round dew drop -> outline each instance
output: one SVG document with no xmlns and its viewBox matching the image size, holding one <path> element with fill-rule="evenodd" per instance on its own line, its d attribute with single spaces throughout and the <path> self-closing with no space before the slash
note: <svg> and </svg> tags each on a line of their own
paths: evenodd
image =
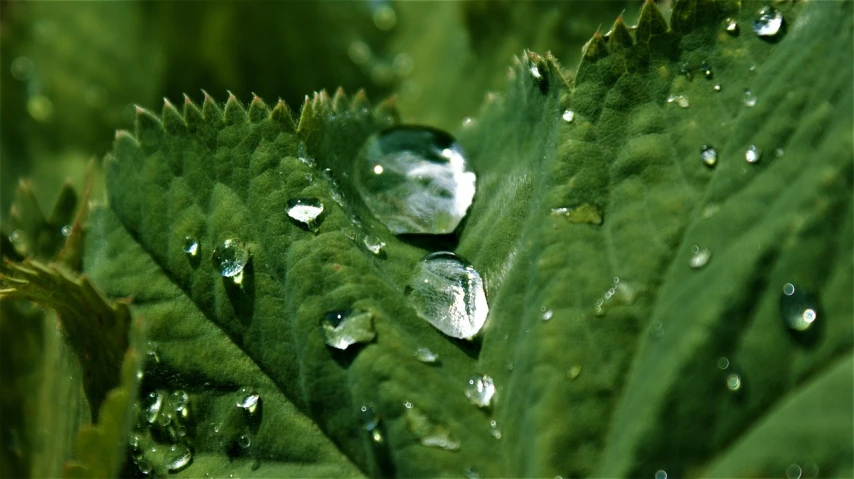
<svg viewBox="0 0 854 479">
<path fill-rule="evenodd" d="M 750 145 L 746 151 L 745 156 L 745 160 L 749 163 L 756 163 L 760 160 L 762 153 L 761 149 L 754 145 Z"/>
<path fill-rule="evenodd" d="M 748 89 L 746 89 L 743 96 L 743 102 L 745 106 L 751 108 L 755 106 L 757 102 L 758 98 Z"/>
<path fill-rule="evenodd" d="M 194 237 L 190 236 L 185 236 L 183 242 L 182 250 L 190 257 L 196 257 L 199 251 L 199 243 Z"/>
<path fill-rule="evenodd" d="M 804 333 L 815 327 L 816 322 L 819 318 L 819 305 L 814 295 L 801 287 L 791 283 L 786 283 L 783 287 L 782 294 L 780 298 L 780 312 L 785 326 L 795 333 Z"/>
<path fill-rule="evenodd" d="M 212 257 L 213 265 L 221 276 L 230 278 L 241 274 L 249 259 L 249 251 L 243 243 L 233 239 L 225 239 L 214 251 Z"/>
<path fill-rule="evenodd" d="M 464 391 L 465 396 L 475 405 L 479 407 L 489 407 L 496 390 L 493 380 L 489 375 L 476 375 L 471 377 L 468 381 Z"/>
<path fill-rule="evenodd" d="M 248 387 L 242 387 L 238 392 L 238 397 L 236 402 L 236 406 L 241 409 L 242 409 L 251 414 L 255 412 L 257 408 L 260 399 L 260 395 Z"/>
<path fill-rule="evenodd" d="M 574 121 L 575 115 L 574 111 L 568 109 L 567 108 L 562 115 L 563 120 L 567 122 L 567 123 L 571 123 Z"/>
<path fill-rule="evenodd" d="M 717 162 L 717 152 L 715 148 L 709 145 L 703 145 L 701 148 L 701 158 L 704 164 L 710 168 L 714 167 Z"/>
<path fill-rule="evenodd" d="M 769 38 L 774 37 L 782 30 L 784 20 L 782 15 L 779 11 L 772 7 L 768 6 L 759 11 L 758 17 L 753 22 L 753 31 L 760 37 L 765 37 Z"/>
</svg>

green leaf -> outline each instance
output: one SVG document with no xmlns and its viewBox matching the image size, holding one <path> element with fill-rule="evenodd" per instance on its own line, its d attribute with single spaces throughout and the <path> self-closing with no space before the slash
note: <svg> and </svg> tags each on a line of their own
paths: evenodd
<svg viewBox="0 0 854 479">
<path fill-rule="evenodd" d="M 191 414 L 179 421 L 187 436 L 171 436 L 172 427 L 140 419 L 136 425 L 147 446 L 192 445 L 197 462 L 178 471 L 185 474 L 340 475 L 457 476 L 474 467 L 484 476 L 617 476 L 775 474 L 795 461 L 819 461 L 823 476 L 851 471 L 851 432 L 835 428 L 827 441 L 814 429 L 803 434 L 823 446 L 800 450 L 818 457 L 793 457 L 791 442 L 762 440 L 787 429 L 795 410 L 824 396 L 839 424 L 851 423 L 852 283 L 852 71 L 850 61 L 852 2 L 779 5 L 787 25 L 777 42 L 764 41 L 749 31 L 760 4 L 687 0 L 674 2 L 670 28 L 653 2 L 645 2 L 633 33 L 618 19 L 610 33 L 592 35 L 573 81 L 567 80 L 553 56 L 526 52 L 515 62 L 505 94 L 488 98 L 476 122 L 458 133 L 479 179 L 473 208 L 456 236 L 432 239 L 393 238 L 362 204 L 351 180 L 351 166 L 367 136 L 397 121 L 393 102 L 368 112 L 363 98 L 320 93 L 305 102 L 296 128 L 283 102 L 270 111 L 257 96 L 246 110 L 233 95 L 223 107 L 206 95 L 201 110 L 188 99 L 181 113 L 168 101 L 159 117 L 139 109 L 135 135 L 120 131 L 107 165 L 108 209 L 96 212 L 84 269 L 113 297 L 133 296 L 135 313 L 147 318 L 153 346 L 141 395 L 188 393 Z M 403 291 L 416 260 L 449 245 L 483 274 L 491 312 L 482 338 L 472 343 L 447 339 L 414 314 Z M 325 346 L 320 321 L 325 313 L 354 308 L 372 313 L 375 341 L 342 353 Z M 818 294 L 818 320 L 806 336 L 787 329 L 779 311 L 783 284 L 791 282 Z M 219 275 L 210 258 L 226 238 L 246 246 L 251 257 L 240 282 Z M 326 207 L 315 232 L 305 230 L 285 215 L 289 199 L 319 197 Z M 476 409 L 462 392 L 469 376 L 492 375 L 498 390 L 492 408 Z M 359 423 L 359 407 L 370 405 L 380 418 L 379 443 Z M 259 392 L 263 411 L 251 413 L 235 406 L 243 387 Z M 432 431 L 459 443 L 459 451 L 426 446 L 420 440 Z M 360 244 L 365 233 L 387 242 L 385 258 L 374 256 Z M 440 365 L 419 363 L 412 353 L 425 346 L 440 355 Z M 718 156 L 714 169 L 702 163 L 701 145 L 714 145 Z M 732 37 L 722 28 L 724 16 L 735 16 L 743 29 Z M 690 264 L 695 249 L 712 251 L 708 264 Z M 764 151 L 758 163 L 743 159 L 751 144 Z M 199 252 L 187 255 L 183 249 L 187 236 L 198 241 Z M 742 100 L 748 87 L 759 99 L 751 109 Z M 171 468 L 162 460 L 153 466 L 161 475 Z M 669 97 L 688 98 L 687 109 Z"/>
</svg>

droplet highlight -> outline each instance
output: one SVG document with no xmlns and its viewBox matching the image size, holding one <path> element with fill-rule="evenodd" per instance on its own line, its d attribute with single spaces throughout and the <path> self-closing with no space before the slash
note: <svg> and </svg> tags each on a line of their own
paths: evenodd
<svg viewBox="0 0 854 479">
<path fill-rule="evenodd" d="M 325 314 L 321 321 L 321 328 L 322 328 L 326 344 L 337 349 L 345 350 L 350 346 L 357 343 L 364 343 L 369 342 L 375 338 L 376 334 L 373 327 L 373 315 L 370 311 L 354 310 L 347 310 L 345 311 L 336 311 Z"/>
<path fill-rule="evenodd" d="M 489 407 L 496 390 L 493 380 L 489 375 L 475 375 L 468 379 L 464 392 L 465 396 L 475 405 L 479 407 Z"/>
<path fill-rule="evenodd" d="M 411 289 L 408 300 L 419 316 L 447 335 L 455 338 L 470 339 L 478 333 L 485 323 L 489 310 L 481 276 L 475 268 L 451 252 L 436 252 L 426 256 L 416 264 L 409 285 Z"/>
<path fill-rule="evenodd" d="M 467 213 L 475 193 L 476 176 L 471 170 L 461 146 L 447 133 L 437 129 L 419 126 L 404 125 L 387 129 L 369 138 L 355 162 L 355 182 L 357 190 L 372 213 L 394 234 L 443 234 L 452 233 Z"/>
<path fill-rule="evenodd" d="M 819 306 L 815 295 L 801 287 L 793 283 L 786 283 L 783 287 L 782 294 L 780 298 L 780 312 L 785 326 L 790 330 L 796 333 L 804 333 L 815 327 L 816 322 L 819 318 Z"/>
<path fill-rule="evenodd" d="M 317 226 L 317 221 L 324 209 L 323 203 L 318 198 L 299 198 L 289 200 L 287 204 L 287 213 L 289 217 L 313 231 Z"/>
</svg>

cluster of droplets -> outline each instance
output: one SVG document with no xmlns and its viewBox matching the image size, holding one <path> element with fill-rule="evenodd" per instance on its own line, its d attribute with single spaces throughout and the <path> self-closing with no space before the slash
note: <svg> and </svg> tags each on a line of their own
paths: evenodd
<svg viewBox="0 0 854 479">
<path fill-rule="evenodd" d="M 617 299 L 624 304 L 630 304 L 634 301 L 636 293 L 633 287 L 629 285 L 624 281 L 621 282 L 620 277 L 614 277 L 612 286 L 607 290 L 603 294 L 594 304 L 594 311 L 597 316 L 601 316 L 605 314 L 608 304 Z"/>
<path fill-rule="evenodd" d="M 145 395 L 137 406 L 137 423 L 128 436 L 128 443 L 131 460 L 143 475 L 162 475 L 167 472 L 177 472 L 186 468 L 192 462 L 192 452 L 187 434 L 187 425 L 190 420 L 190 404 L 188 394 L 182 390 L 169 391 L 163 390 L 154 390 Z"/>
</svg>

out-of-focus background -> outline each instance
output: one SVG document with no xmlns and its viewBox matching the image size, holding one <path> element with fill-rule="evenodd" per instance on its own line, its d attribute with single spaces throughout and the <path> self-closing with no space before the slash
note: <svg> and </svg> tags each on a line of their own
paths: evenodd
<svg viewBox="0 0 854 479">
<path fill-rule="evenodd" d="M 185 93 L 197 103 L 203 99 L 202 89 L 223 102 L 229 90 L 246 103 L 254 92 L 270 103 L 282 97 L 297 114 L 305 96 L 322 89 L 332 92 L 341 85 L 349 94 L 363 88 L 374 103 L 395 95 L 405 120 L 454 130 L 466 116 L 475 116 L 486 92 L 501 88 L 512 58 L 527 48 L 541 53 L 552 51 L 569 73 L 575 70 L 582 46 L 595 30 L 606 31 L 621 12 L 632 23 L 641 4 L 640 0 L 554 1 L 527 2 L 508 0 L 454 2 L 361 0 L 308 2 L 229 1 L 209 2 L 157 1 L 31 1 L 9 0 L 0 2 L 0 57 L 3 63 L 0 87 L 0 219 L 6 219 L 18 179 L 32 177 L 41 206 L 49 209 L 66 177 L 80 186 L 90 158 L 100 161 L 109 150 L 116 129 L 133 129 L 134 104 L 159 112 L 164 97 L 179 105 Z M 104 190 L 96 176 L 95 199 Z"/>
</svg>

